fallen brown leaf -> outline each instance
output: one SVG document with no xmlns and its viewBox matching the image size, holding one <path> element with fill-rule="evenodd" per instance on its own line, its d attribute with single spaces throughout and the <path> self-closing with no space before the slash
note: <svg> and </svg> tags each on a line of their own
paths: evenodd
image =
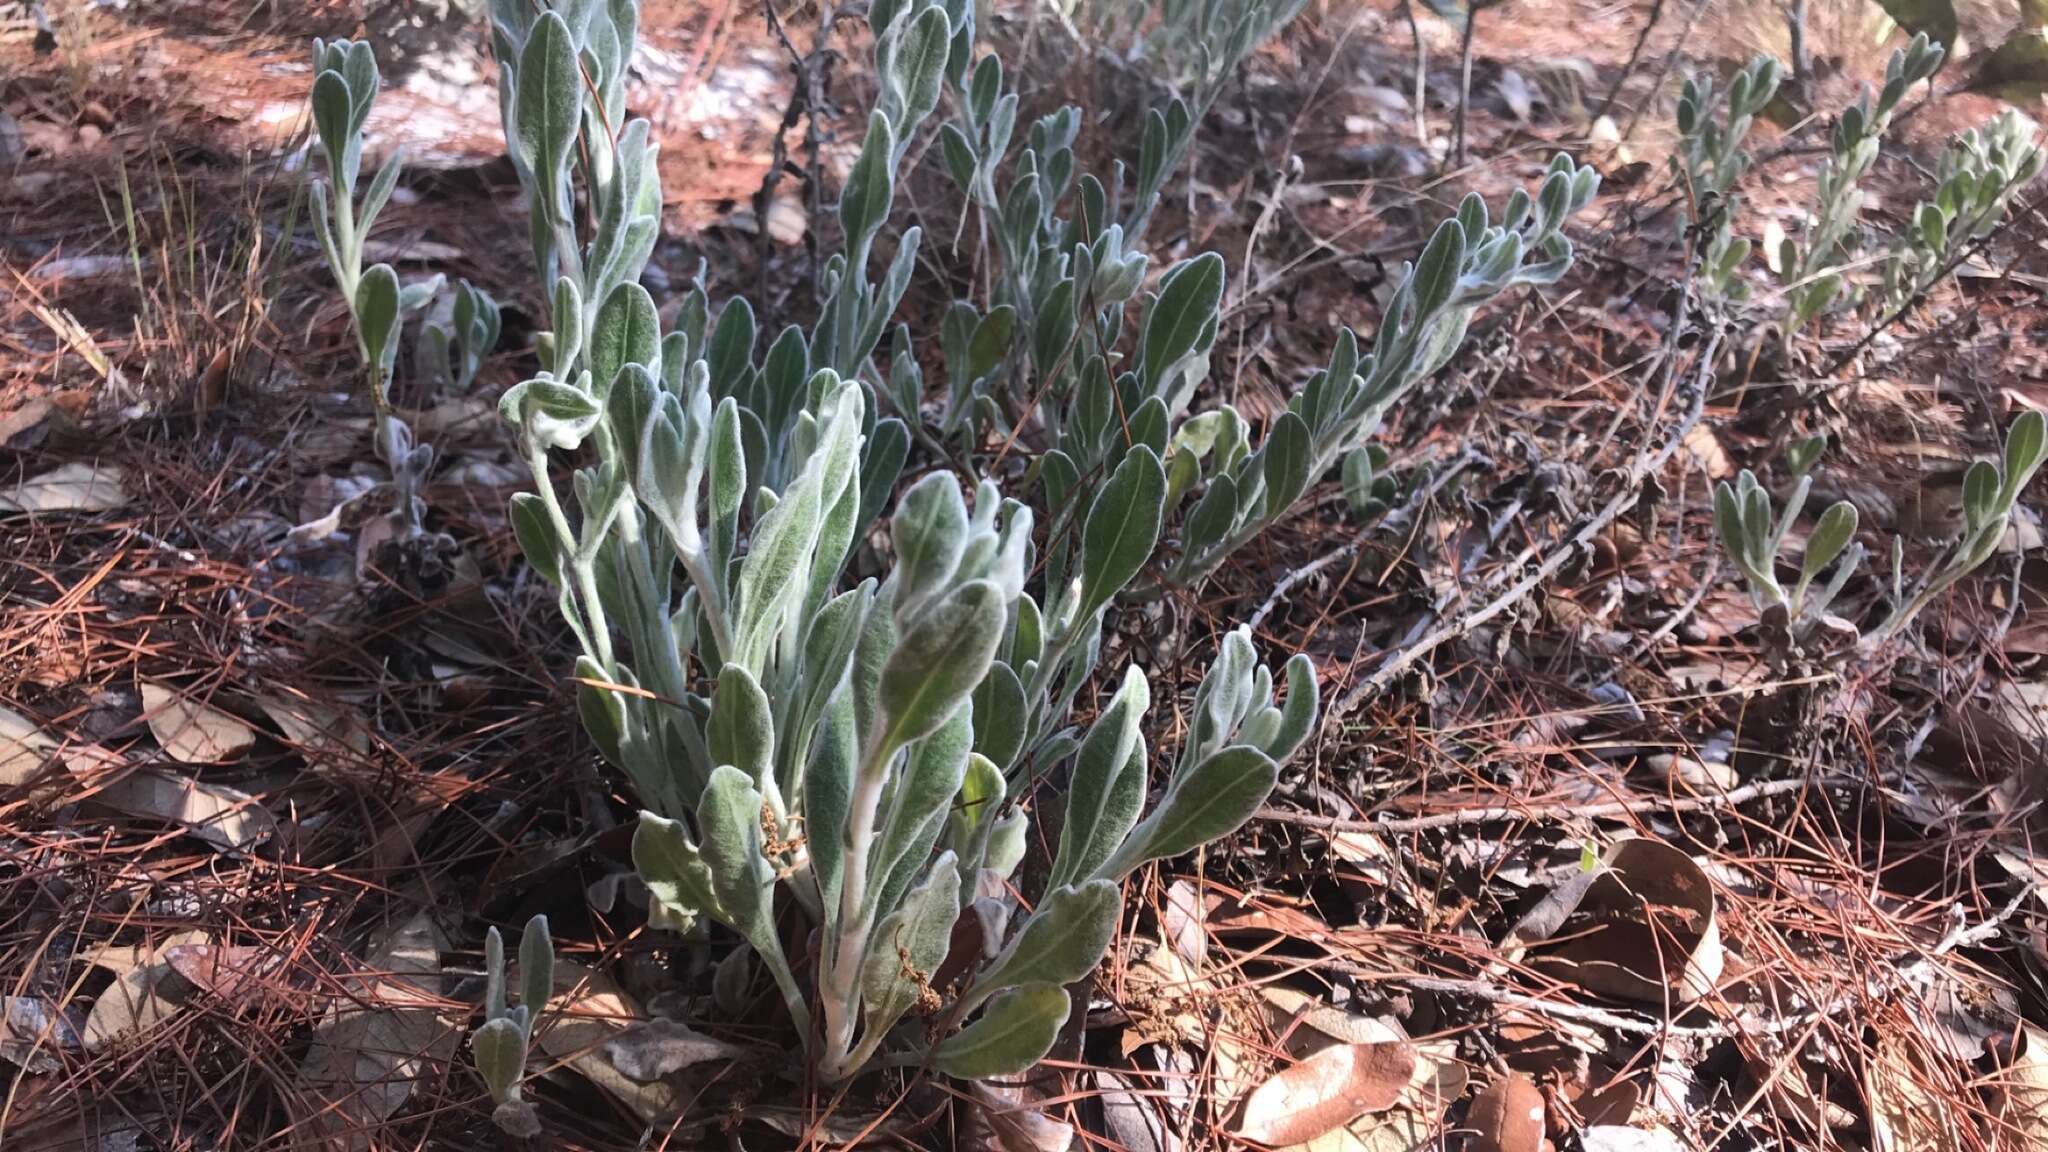
<svg viewBox="0 0 2048 1152">
<path fill-rule="evenodd" d="M 1272 1145 L 1287 1145 L 1305 1142 L 1346 1125 L 1364 1114 L 1384 1111 L 1396 1105 L 1414 1077 L 1419 1059 L 1416 1049 L 1404 1042 L 1335 1045 L 1274 1075 L 1248 1095 L 1236 1134 L 1241 1139 Z"/>
</svg>

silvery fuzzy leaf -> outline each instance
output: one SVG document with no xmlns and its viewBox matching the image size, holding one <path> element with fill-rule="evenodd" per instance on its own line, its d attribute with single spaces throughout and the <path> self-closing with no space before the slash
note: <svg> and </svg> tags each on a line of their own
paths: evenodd
<svg viewBox="0 0 2048 1152">
<path fill-rule="evenodd" d="M 994 662 L 974 692 L 973 701 L 976 719 L 975 750 L 997 764 L 1010 764 L 1021 751 L 1025 740 L 1028 705 L 1024 686 L 1017 674 L 1007 663 Z"/>
<path fill-rule="evenodd" d="M 765 425 L 772 430 L 781 430 L 803 403 L 811 372 L 808 346 L 799 327 L 791 325 L 786 327 L 770 347 L 762 367 L 759 382 L 765 401 L 762 417 Z"/>
<path fill-rule="evenodd" d="M 1313 663 L 1306 654 L 1296 653 L 1284 667 L 1289 695 L 1282 709 L 1279 728 L 1270 739 L 1260 745 L 1276 765 L 1283 764 L 1296 752 L 1314 730 L 1319 711 L 1319 683 Z"/>
<path fill-rule="evenodd" d="M 578 712 L 584 729 L 607 761 L 617 766 L 623 766 L 622 746 L 627 724 L 624 704 L 616 692 L 579 682 L 577 686 Z M 590 657 L 577 658 L 576 673 L 579 681 L 611 682 L 603 669 Z M 563 613 L 580 631 L 581 624 L 565 588 L 562 593 Z"/>
<path fill-rule="evenodd" d="M 527 1049 L 527 1037 L 511 1020 L 501 1017 L 488 1020 L 472 1034 L 471 1045 L 479 1073 L 484 1080 L 493 1100 L 501 1102 L 516 1099 L 524 1072 Z"/>
<path fill-rule="evenodd" d="M 1261 473 L 1265 491 L 1264 518 L 1270 522 L 1282 516 L 1302 494 L 1310 478 L 1313 445 L 1307 425 L 1296 413 L 1289 411 L 1280 413 L 1269 430 L 1260 452 Z"/>
<path fill-rule="evenodd" d="M 707 910 L 742 934 L 766 960 L 780 959 L 781 952 L 772 917 L 774 870 L 762 851 L 764 796 L 741 770 L 731 766 L 715 767 L 694 812 L 702 834 L 699 852 L 717 902 Z"/>
<path fill-rule="evenodd" d="M 910 434 L 904 422 L 893 417 L 877 421 L 863 448 L 859 478 L 861 498 L 855 525 L 856 535 L 875 520 L 899 477 L 910 448 Z"/>
<path fill-rule="evenodd" d="M 643 811 L 633 837 L 631 851 L 636 872 L 657 901 L 673 909 L 710 914 L 722 920 L 728 919 L 721 909 L 710 865 L 697 845 L 691 841 L 683 824 Z"/>
<path fill-rule="evenodd" d="M 500 413 L 536 444 L 544 448 L 574 449 L 594 429 L 602 413 L 595 400 L 585 391 L 552 379 L 538 378 L 515 385 L 500 400 Z"/>
<path fill-rule="evenodd" d="M 1121 848 L 1094 873 L 1099 877 L 1118 880 L 1146 861 L 1175 856 L 1233 832 L 1245 823 L 1269 795 L 1277 779 L 1277 765 L 1261 750 L 1238 744 L 1211 755 L 1173 783 L 1159 807 L 1134 829 Z"/>
<path fill-rule="evenodd" d="M 1145 317 L 1145 329 L 1141 335 L 1141 378 L 1148 392 L 1156 392 L 1165 374 L 1195 349 L 1204 329 L 1217 320 L 1217 312 L 1223 303 L 1224 276 L 1222 255 L 1204 251 L 1200 256 L 1172 265 L 1159 285 L 1159 296 Z"/>
<path fill-rule="evenodd" d="M 537 207 L 551 218 L 562 209 L 555 191 L 564 175 L 579 127 L 582 105 L 582 79 L 571 32 L 558 13 L 546 10 L 535 23 L 523 49 L 517 70 L 516 123 L 515 141 L 524 163 L 536 176 L 542 191 Z"/>
<path fill-rule="evenodd" d="M 978 125 L 988 121 L 994 109 L 995 103 L 1002 90 L 1003 68 L 1000 59 L 993 52 L 982 58 L 976 65 L 972 78 L 967 105 L 974 123 Z"/>
<path fill-rule="evenodd" d="M 714 693 L 706 735 L 712 765 L 731 765 L 765 786 L 773 771 L 776 736 L 772 706 L 766 694 L 750 672 L 734 663 L 728 663 L 720 671 Z"/>
<path fill-rule="evenodd" d="M 1071 1008 L 1067 992 L 1057 985 L 1039 984 L 1019 987 L 997 994 L 974 1023 L 940 1043 L 932 1052 L 932 1066 L 952 1077 L 969 1080 L 1020 1074 L 1036 1064 L 1050 1049 Z"/>
<path fill-rule="evenodd" d="M 1122 906 L 1119 885 L 1103 878 L 1072 886 L 1061 886 L 1050 891 L 1008 946 L 976 977 L 971 995 L 978 997 L 1017 985 L 1039 983 L 1061 986 L 1080 979 L 1096 968 L 1113 937 Z"/>
<path fill-rule="evenodd" d="M 528 1032 L 552 994 L 554 953 L 548 922 L 545 914 L 537 914 L 528 921 L 522 934 L 520 948 L 521 984 L 521 1006 L 528 1011 Z"/>
<path fill-rule="evenodd" d="M 514 495 L 510 503 L 510 517 L 517 541 L 529 564 L 551 585 L 559 587 L 563 584 L 562 558 L 559 539 L 540 497 L 532 493 L 521 492 Z"/>
<path fill-rule="evenodd" d="M 400 306 L 400 289 L 395 271 L 387 264 L 378 264 L 364 271 L 356 291 L 355 308 L 357 321 L 368 361 L 376 368 L 379 389 L 388 379 L 397 353 Z"/>
<path fill-rule="evenodd" d="M 882 1034 L 932 990 L 930 981 L 946 957 L 959 911 L 959 874 L 953 854 L 947 851 L 930 864 L 925 880 L 905 894 L 901 905 L 881 920 L 871 937 L 861 976 L 865 1029 L 871 1034 Z"/>
<path fill-rule="evenodd" d="M 885 725 L 883 747 L 893 749 L 937 731 L 968 698 L 991 664 L 1007 616 L 999 588 L 990 581 L 972 581 L 944 596 L 902 629 L 900 638 L 879 672 L 878 700 Z"/>
<path fill-rule="evenodd" d="M 986 857 L 988 842 L 1007 794 L 1007 783 L 999 765 L 980 754 L 969 755 L 958 794 L 955 798 L 948 816 L 944 842 L 956 857 L 964 884 L 970 888 Z M 981 734 L 976 723 L 976 737 Z"/>
<path fill-rule="evenodd" d="M 753 310 L 746 298 L 737 296 L 728 300 L 720 310 L 716 327 L 712 332 L 705 357 L 709 370 L 713 398 L 721 401 L 733 396 L 749 385 L 753 371 L 752 358 L 756 335 L 756 325 Z"/>
<path fill-rule="evenodd" d="M 918 13 L 901 32 L 887 58 L 883 108 L 889 113 L 897 148 L 892 167 L 918 126 L 936 106 L 951 48 L 952 30 L 943 7 L 932 6 Z"/>
<path fill-rule="evenodd" d="M 939 729 L 910 745 L 907 756 L 890 781 L 882 798 L 882 817 L 872 843 L 870 875 L 877 881 L 869 894 L 878 915 L 886 912 L 920 869 L 941 832 L 966 773 L 972 737 L 971 708 L 962 705 Z"/>
<path fill-rule="evenodd" d="M 1253 673 L 1257 660 L 1248 627 L 1241 626 L 1224 635 L 1215 659 L 1199 685 L 1195 699 L 1191 725 L 1179 760 L 1182 770 L 1227 744 L 1252 704 Z"/>
<path fill-rule="evenodd" d="M 394 191 L 398 176 L 403 166 L 404 148 L 400 146 L 394 149 L 379 169 L 363 199 L 356 224 L 358 238 L 367 236 Z"/>
<path fill-rule="evenodd" d="M 639 364 L 651 375 L 658 374 L 660 367 L 660 322 L 651 295 L 637 283 L 624 283 L 613 288 L 600 305 L 590 333 L 590 366 L 594 379 L 610 383 L 627 364 Z"/>
<path fill-rule="evenodd" d="M 488 928 L 485 943 L 485 962 L 486 988 L 484 1008 L 486 1019 L 496 1019 L 507 1015 L 507 1006 L 505 976 L 506 963 L 503 939 L 497 927 Z"/>
<path fill-rule="evenodd" d="M 346 81 L 338 72 L 323 72 L 315 77 L 311 97 L 314 125 L 329 159 L 330 173 L 340 196 L 352 198 L 361 143 L 351 132 L 352 98 Z"/>
<path fill-rule="evenodd" d="M 1129 451 L 1093 500 L 1083 530 L 1081 556 L 1082 580 L 1080 601 L 1082 617 L 1090 616 L 1130 582 L 1148 561 L 1158 540 L 1164 508 L 1165 476 L 1158 457 L 1147 447 L 1137 446 Z"/>
<path fill-rule="evenodd" d="M 921 479 L 901 496 L 891 520 L 891 538 L 896 554 L 894 580 L 896 585 L 895 608 L 899 622 L 916 613 L 925 600 L 944 591 L 960 563 L 967 538 L 968 514 L 956 480 L 946 472 L 934 472 Z"/>
<path fill-rule="evenodd" d="M 864 254 L 875 234 L 887 217 L 893 194 L 895 134 L 888 118 L 879 110 L 871 114 L 862 148 L 842 188 L 839 212 L 848 252 Z"/>
<path fill-rule="evenodd" d="M 1856 533 L 1858 517 L 1856 507 L 1847 500 L 1836 502 L 1823 513 L 1808 539 L 1801 565 L 1801 584 L 1811 581 L 1846 548 Z"/>
<path fill-rule="evenodd" d="M 2001 482 L 1997 467 L 1986 461 L 1980 460 L 1973 463 L 1965 474 L 1962 493 L 1967 531 L 1973 534 L 1988 525 L 1999 513 L 1999 501 Z"/>
<path fill-rule="evenodd" d="M 1083 738 L 1074 765 L 1063 827 L 1049 885 L 1057 886 L 1087 876 L 1084 861 L 1099 863 L 1119 844 L 1130 823 L 1115 826 L 1116 806 L 1112 803 L 1121 774 L 1135 770 L 1142 780 L 1144 763 L 1133 763 L 1133 752 L 1141 746 L 1141 723 L 1149 702 L 1149 683 L 1142 670 L 1134 666 L 1127 669 L 1122 685 Z"/>
<path fill-rule="evenodd" d="M 804 814 L 809 833 L 807 844 L 811 859 L 811 871 L 822 908 L 837 909 L 840 900 L 844 845 L 840 830 L 845 826 L 860 749 L 852 692 L 840 692 L 829 699 L 802 776 Z"/>
<path fill-rule="evenodd" d="M 2009 507 L 2048 458 L 2048 418 L 2038 411 L 2028 409 L 2017 418 L 2008 432 L 2003 456 L 2004 470 L 2001 498 Z"/>
<path fill-rule="evenodd" d="M 1013 807 L 998 817 L 991 829 L 987 850 L 983 863 L 983 870 L 1004 878 L 1011 876 L 1020 864 L 1027 849 L 1028 817 L 1022 809 Z"/>
</svg>

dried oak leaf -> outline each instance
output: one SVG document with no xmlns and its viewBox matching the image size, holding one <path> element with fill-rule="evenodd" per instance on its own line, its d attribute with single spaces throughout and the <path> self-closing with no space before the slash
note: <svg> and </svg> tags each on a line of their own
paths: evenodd
<svg viewBox="0 0 2048 1152">
<path fill-rule="evenodd" d="M 1236 1135 L 1242 1139 L 1270 1145 L 1287 1145 L 1310 1141 L 1368 1113 L 1384 1111 L 1397 1105 L 1414 1077 L 1421 1054 L 1405 1041 L 1334 1045 L 1274 1075 L 1249 1094 Z"/>
</svg>

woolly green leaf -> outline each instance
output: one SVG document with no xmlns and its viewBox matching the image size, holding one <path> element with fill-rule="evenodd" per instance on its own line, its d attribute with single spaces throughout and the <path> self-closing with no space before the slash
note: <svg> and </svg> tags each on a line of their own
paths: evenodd
<svg viewBox="0 0 2048 1152">
<path fill-rule="evenodd" d="M 523 1077 L 527 1052 L 527 1037 L 511 1019 L 500 1017 L 488 1020 L 472 1034 L 471 1045 L 478 1070 L 493 1100 L 500 1102 L 516 1098 L 520 1081 Z"/>
<path fill-rule="evenodd" d="M 1141 570 L 1157 544 L 1164 510 L 1165 475 L 1158 457 L 1147 447 L 1133 446 L 1091 504 L 1082 536 L 1080 618 L 1089 618 Z"/>
<path fill-rule="evenodd" d="M 643 811 L 633 836 L 631 854 L 637 874 L 658 901 L 673 909 L 717 915 L 722 919 L 710 865 L 681 823 Z"/>
<path fill-rule="evenodd" d="M 655 304 L 647 290 L 637 283 L 622 283 L 611 290 L 600 306 L 592 328 L 589 352 L 591 369 L 595 379 L 609 384 L 626 364 L 638 364 L 653 372 L 660 365 L 660 323 Z"/>
<path fill-rule="evenodd" d="M 1084 858 L 1098 862 L 1110 854 L 1130 828 L 1128 823 L 1113 827 L 1110 802 L 1121 773 L 1134 770 L 1143 775 L 1143 763 L 1132 764 L 1132 753 L 1139 743 L 1141 722 L 1149 703 L 1149 683 L 1142 670 L 1133 665 L 1126 672 L 1122 686 L 1085 735 L 1075 761 L 1056 861 L 1047 883 L 1056 886 L 1085 877 Z"/>
<path fill-rule="evenodd" d="M 958 566 L 967 540 L 968 515 L 956 480 L 946 472 L 934 472 L 921 479 L 901 496 L 891 520 L 891 537 L 896 553 L 897 612 L 910 614 L 927 598 L 942 591 Z"/>
<path fill-rule="evenodd" d="M 1115 932 L 1122 905 L 1119 885 L 1105 879 L 1094 879 L 1075 886 L 1061 886 L 1050 891 L 1008 946 L 976 977 L 973 995 L 980 996 L 1018 985 L 1040 983 L 1061 986 L 1085 977 L 1101 960 Z"/>
<path fill-rule="evenodd" d="M 862 972 L 863 1027 L 875 1035 L 885 1032 L 919 1000 L 947 955 L 953 928 L 959 912 L 959 872 L 952 853 L 944 853 L 931 864 L 925 881 L 907 892 L 900 907 L 882 920 L 871 937 Z"/>
<path fill-rule="evenodd" d="M 720 671 L 712 700 L 706 735 L 711 764 L 734 766 L 756 781 L 766 783 L 772 770 L 776 736 L 771 703 L 753 675 L 737 664 L 727 663 Z"/>
<path fill-rule="evenodd" d="M 367 360 L 377 367 L 379 386 L 387 379 L 397 351 L 400 308 L 400 289 L 395 271 L 388 264 L 378 264 L 364 272 L 356 290 L 356 316 Z"/>
<path fill-rule="evenodd" d="M 546 448 L 574 449 L 594 429 L 602 413 L 595 399 L 581 389 L 551 379 L 539 378 L 520 383 L 507 390 L 500 402 L 500 413 L 535 443 Z"/>
<path fill-rule="evenodd" d="M 1287 411 L 1281 413 L 1269 430 L 1261 451 L 1262 478 L 1265 485 L 1265 519 L 1270 522 L 1285 514 L 1306 488 L 1309 478 L 1313 445 L 1308 426 L 1297 413 Z"/>
<path fill-rule="evenodd" d="M 862 150 L 849 173 L 842 191 L 839 212 L 849 252 L 863 253 L 887 216 L 892 198 L 895 136 L 888 118 L 877 110 L 871 114 Z"/>
<path fill-rule="evenodd" d="M 535 23 L 523 49 L 516 73 L 516 144 L 525 163 L 540 181 L 540 209 L 552 219 L 561 209 L 557 189 L 576 138 L 582 110 L 582 82 L 571 31 L 559 14 L 546 10 Z"/>
<path fill-rule="evenodd" d="M 1178 264 L 1166 273 L 1157 299 L 1148 313 L 1141 339 L 1141 383 L 1148 392 L 1155 391 L 1165 373 L 1194 350 L 1205 329 L 1216 320 L 1225 286 L 1225 265 L 1220 254 L 1209 252 Z"/>
<path fill-rule="evenodd" d="M 938 1070 L 957 1079 L 970 1080 L 1021 1074 L 1037 1063 L 1050 1049 L 1071 1008 L 1066 989 L 1051 984 L 1025 985 L 997 994 L 975 1023 L 941 1042 L 932 1052 L 932 1064 Z"/>
<path fill-rule="evenodd" d="M 938 730 L 970 695 L 991 664 L 1006 618 L 1001 592 L 992 581 L 976 580 L 961 586 L 933 604 L 909 623 L 880 670 L 878 699 L 885 724 L 885 747 L 896 748 Z"/>
<path fill-rule="evenodd" d="M 1014 670 L 1006 663 L 995 662 L 975 690 L 973 700 L 976 723 L 974 750 L 997 764 L 1010 764 L 1023 749 L 1028 708 L 1024 685 Z"/>
<path fill-rule="evenodd" d="M 1822 514 L 1808 540 L 1802 560 L 1801 582 L 1810 582 L 1837 557 L 1853 538 L 1857 529 L 1858 515 L 1854 505 L 1845 500 L 1834 504 Z"/>
<path fill-rule="evenodd" d="M 528 921 L 523 932 L 520 947 L 521 985 L 521 1005 L 527 1009 L 529 1022 L 535 1021 L 540 1011 L 552 995 L 554 952 L 547 917 L 543 914 L 537 914 Z"/>
<path fill-rule="evenodd" d="M 2008 505 L 2016 499 L 2048 457 L 2048 420 L 2038 410 L 2028 410 L 2018 417 L 2008 432 L 2004 452 L 2004 473 L 2001 497 Z"/>
<path fill-rule="evenodd" d="M 1121 849 L 1094 873 L 1101 878 L 1119 879 L 1147 861 L 1175 856 L 1231 833 L 1243 825 L 1267 798 L 1277 780 L 1277 766 L 1262 750 L 1237 744 L 1209 756 L 1173 784 L 1161 805 L 1132 832 Z"/>
<path fill-rule="evenodd" d="M 559 538 L 540 497 L 536 494 L 523 492 L 513 495 L 510 504 L 510 516 L 516 539 L 529 564 L 550 584 L 559 588 L 563 583 L 563 572 Z"/>
</svg>

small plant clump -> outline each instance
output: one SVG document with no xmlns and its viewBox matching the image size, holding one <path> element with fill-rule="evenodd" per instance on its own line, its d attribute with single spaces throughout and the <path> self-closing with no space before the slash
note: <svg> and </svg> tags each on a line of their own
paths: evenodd
<svg viewBox="0 0 2048 1152">
<path fill-rule="evenodd" d="M 2009 108 L 1987 124 L 1968 131 L 1954 139 L 1939 161 L 1935 194 L 1917 204 L 1911 227 L 1900 234 L 1884 270 L 1884 301 L 1891 308 L 1903 307 L 1926 292 L 1963 257 L 1970 245 L 1992 233 L 2004 217 L 2014 194 L 2041 173 L 2044 155 L 2038 144 L 2038 126 L 2017 111 Z"/>
<path fill-rule="evenodd" d="M 1794 586 L 1788 591 L 1777 577 L 1777 557 L 1806 500 L 1813 479 L 1803 467 L 1794 467 L 1799 474 L 1781 515 L 1774 516 L 1770 494 L 1749 470 L 1743 470 L 1733 485 L 1723 481 L 1715 491 L 1715 523 L 1723 548 L 1745 578 L 1759 610 L 1779 613 L 1795 644 L 1806 639 L 1857 570 L 1865 551 L 1854 539 L 1860 517 L 1851 501 L 1839 500 L 1823 512 L 1808 537 Z M 2009 528 L 2018 497 L 2048 457 L 2048 418 L 2033 410 L 2020 414 L 2008 431 L 1999 461 L 1978 460 L 1966 471 L 1963 484 L 1961 535 L 1908 594 L 1903 569 L 1903 539 L 1894 539 L 1890 615 L 1861 641 L 1868 653 L 1897 634 L 1942 593 L 1990 559 Z M 1830 581 L 1816 589 L 1814 582 L 1839 557 Z"/>
<path fill-rule="evenodd" d="M 1228 405 L 1198 406 L 1227 291 L 1223 258 L 1203 252 L 1165 267 L 1150 290 L 1142 236 L 1221 76 L 1301 8 L 1297 3 L 1177 7 L 1197 73 L 1189 94 L 1147 114 L 1136 167 L 1080 173 L 1072 151 L 1083 117 L 1070 105 L 1019 129 L 999 58 L 980 52 L 967 0 L 899 0 L 867 6 L 879 88 L 836 211 L 844 246 L 824 264 L 818 320 L 766 335 L 743 297 L 714 306 L 700 282 L 666 324 L 641 279 L 660 229 L 659 166 L 648 122 L 626 116 L 624 81 L 638 33 L 638 5 L 492 0 L 504 133 L 530 212 L 532 257 L 549 307 L 537 371 L 501 399 L 535 483 L 510 506 L 521 551 L 551 586 L 580 651 L 575 670 L 583 726 L 644 807 L 632 846 L 656 927 L 730 930 L 774 981 L 820 1076 L 842 1082 L 888 1054 L 967 1080 L 1020 1073 L 1044 1055 L 1071 1010 L 1065 986 L 1093 970 L 1116 932 L 1124 876 L 1233 833 L 1259 808 L 1319 720 L 1319 683 L 1306 656 L 1262 665 L 1247 627 L 1227 630 L 1193 700 L 1187 738 L 1157 791 L 1144 729 L 1153 681 L 1133 666 L 1087 725 L 1074 722 L 1075 702 L 1095 680 L 1111 609 L 1201 581 L 1341 465 L 1347 498 L 1365 516 L 1383 510 L 1395 491 L 1375 435 L 1391 412 L 1457 354 L 1476 311 L 1516 288 L 1554 283 L 1573 263 L 1564 224 L 1593 199 L 1598 175 L 1559 154 L 1534 195 L 1516 190 L 1498 216 L 1469 195 L 1402 272 L 1369 349 L 1349 330 L 1262 432 Z M 979 231 L 985 293 L 953 304 L 934 333 L 892 322 L 923 248 L 920 228 L 884 235 L 912 144 L 944 102 L 940 155 Z M 391 179 L 381 173 L 363 214 L 337 213 L 329 246 L 383 396 L 396 340 L 395 276 L 351 263 Z M 507 1130 L 528 1130 L 517 1087 L 544 981 L 506 1009 L 495 933 L 492 994 L 475 1052 Z M 489 296 L 462 284 L 446 324 L 424 328 L 414 351 L 423 381 L 466 388 L 500 324 Z M 1012 883 L 1027 846 L 1027 790 L 1056 781 L 1065 801 L 1046 886 L 1022 913 Z M 356 79 L 375 70 L 366 45 L 347 46 L 315 90 L 324 139 L 360 140 Z M 938 981 L 961 915 L 979 916 L 986 944 L 961 978 Z M 814 961 L 784 948 L 790 910 L 816 928 Z M 352 203 L 354 151 L 332 152 L 336 203 Z M 919 347 L 936 346 L 947 377 L 930 407 Z M 896 491 L 915 450 L 943 468 Z M 1020 482 L 991 465 L 1014 448 L 1029 457 Z M 560 496 L 553 470 L 568 452 L 581 459 Z M 886 562 L 866 545 L 885 526 Z"/>
<path fill-rule="evenodd" d="M 520 941 L 521 1002 L 507 1006 L 505 950 L 502 938 L 495 926 L 486 935 L 486 974 L 485 1021 L 470 1037 L 477 1067 L 495 1106 L 493 1121 L 507 1133 L 524 1138 L 539 1134 L 540 1126 L 535 1107 L 523 1098 L 521 1084 L 525 1075 L 525 1065 L 539 1017 L 552 992 L 554 953 L 546 916 L 536 915 L 527 924 Z"/>
</svg>

